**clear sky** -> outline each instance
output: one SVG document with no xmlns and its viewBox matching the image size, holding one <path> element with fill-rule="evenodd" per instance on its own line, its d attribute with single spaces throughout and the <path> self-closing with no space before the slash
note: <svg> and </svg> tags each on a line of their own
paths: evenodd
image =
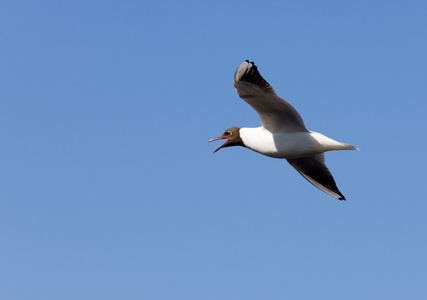
<svg viewBox="0 0 427 300">
<path fill-rule="evenodd" d="M 50 1 L 3 1 L 0 5 L 0 299 L 104 299 L 213 299 L 427 299 L 427 201 L 426 192 L 427 28 L 426 1 Z M 255 62 L 264 78 L 299 111 L 309 129 L 358 147 L 361 151 L 328 152 L 325 160 L 347 201 L 338 201 L 312 186 L 283 160 L 271 159 L 241 147 L 227 148 L 211 154 L 221 143 L 206 143 L 231 126 L 256 127 L 261 125 L 256 113 L 239 98 L 233 86 L 233 74 L 241 62 L 247 59 Z"/>
</svg>

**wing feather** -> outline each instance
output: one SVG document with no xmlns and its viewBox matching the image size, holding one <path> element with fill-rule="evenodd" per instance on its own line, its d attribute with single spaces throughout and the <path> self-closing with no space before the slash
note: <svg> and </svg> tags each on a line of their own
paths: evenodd
<svg viewBox="0 0 427 300">
<path fill-rule="evenodd" d="M 329 170 L 326 166 L 324 162 L 324 153 L 322 153 L 309 157 L 293 159 L 287 159 L 288 162 L 305 178 L 311 183 L 318 188 L 328 194 L 340 200 L 345 200 L 345 197 L 341 193 L 336 185 L 335 181 Z"/>
<path fill-rule="evenodd" d="M 258 114 L 261 120 L 263 127 L 272 132 L 278 131 L 285 132 L 296 132 L 307 131 L 307 130 L 301 117 L 294 107 L 286 101 L 278 96 L 270 85 L 260 74 L 253 62 L 245 61 L 240 65 L 235 74 L 234 81 L 234 85 L 240 97 L 250 105 Z"/>
</svg>

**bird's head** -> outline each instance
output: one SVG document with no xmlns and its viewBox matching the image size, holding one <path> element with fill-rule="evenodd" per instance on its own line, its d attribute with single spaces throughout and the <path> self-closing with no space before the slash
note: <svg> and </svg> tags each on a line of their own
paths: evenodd
<svg viewBox="0 0 427 300">
<path fill-rule="evenodd" d="M 221 149 L 222 148 L 233 146 L 244 146 L 243 142 L 240 136 L 240 128 L 238 127 L 232 127 L 228 129 L 222 134 L 222 135 L 216 138 L 214 138 L 208 141 L 209 142 L 210 142 L 222 139 L 226 139 L 226 142 L 214 151 L 214 153 Z"/>
</svg>

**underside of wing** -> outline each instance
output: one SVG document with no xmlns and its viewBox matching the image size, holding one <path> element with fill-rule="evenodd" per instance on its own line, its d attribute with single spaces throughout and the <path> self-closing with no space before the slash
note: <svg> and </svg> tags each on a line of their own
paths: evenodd
<svg viewBox="0 0 427 300">
<path fill-rule="evenodd" d="M 321 190 L 330 195 L 340 200 L 345 200 L 345 197 L 341 193 L 338 188 L 329 170 L 326 166 L 324 162 L 324 154 L 322 153 L 309 157 L 293 159 L 287 159 L 288 162 L 305 178 L 311 183 Z"/>
<path fill-rule="evenodd" d="M 301 117 L 294 107 L 286 101 L 278 96 L 270 85 L 260 74 L 253 62 L 245 61 L 240 65 L 235 74 L 234 81 L 234 85 L 240 97 L 250 105 L 258 114 L 261 120 L 263 127 L 271 131 L 294 132 L 307 131 L 307 130 Z"/>
</svg>

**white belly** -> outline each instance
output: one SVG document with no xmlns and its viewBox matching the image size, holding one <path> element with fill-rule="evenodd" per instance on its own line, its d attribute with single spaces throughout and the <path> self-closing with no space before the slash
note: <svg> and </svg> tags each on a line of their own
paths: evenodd
<svg viewBox="0 0 427 300">
<path fill-rule="evenodd" d="M 279 158 L 295 158 L 314 155 L 322 152 L 327 151 L 310 132 L 278 133 L 272 133 L 262 127 L 257 128 L 240 128 L 240 135 L 245 146 L 252 150 L 270 157 Z"/>
</svg>

